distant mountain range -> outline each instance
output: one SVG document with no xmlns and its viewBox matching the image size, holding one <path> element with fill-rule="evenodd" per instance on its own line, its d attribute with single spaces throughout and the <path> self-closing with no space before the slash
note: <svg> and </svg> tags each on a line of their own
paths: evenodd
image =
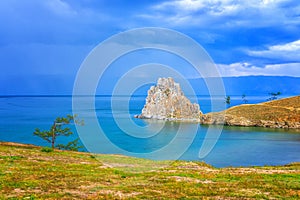
<svg viewBox="0 0 300 200">
<path fill-rule="evenodd" d="M 0 78 L 0 95 L 72 95 L 74 76 L 60 76 L 50 75 L 36 76 L 32 75 L 27 77 L 15 76 L 8 76 Z M 266 95 L 272 92 L 280 92 L 284 95 L 300 95 L 300 77 L 272 76 L 243 76 L 241 77 L 224 77 L 223 80 L 225 89 L 227 95 L 240 95 L 244 94 L 248 96 L 251 95 Z M 209 94 L 205 83 L 203 79 L 199 78 L 200 79 L 188 79 L 197 95 L 207 95 Z M 97 94 L 102 95 L 100 94 L 110 95 L 114 87 L 114 81 L 110 84 L 106 84 L 105 87 L 97 91 Z M 138 90 L 135 94 L 140 95 L 146 95 L 150 85 L 145 85 Z M 209 78 L 213 80 L 214 78 Z"/>
</svg>

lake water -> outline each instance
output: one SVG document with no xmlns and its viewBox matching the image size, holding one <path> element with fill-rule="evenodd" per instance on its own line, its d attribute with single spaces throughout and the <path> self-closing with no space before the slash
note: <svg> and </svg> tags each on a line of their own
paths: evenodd
<svg viewBox="0 0 300 200">
<path fill-rule="evenodd" d="M 110 142 L 116 146 L 125 150 L 125 152 L 142 154 L 159 150 L 170 143 L 176 136 L 181 125 L 185 133 L 180 136 L 180 140 L 184 141 L 190 139 L 191 135 L 189 130 L 195 130 L 196 126 L 196 131 L 190 146 L 179 159 L 186 160 L 202 160 L 216 167 L 234 166 L 271 165 L 278 165 L 287 164 L 293 162 L 300 162 L 300 132 L 294 131 L 260 128 L 236 127 L 223 127 L 222 132 L 216 144 L 210 153 L 203 158 L 199 158 L 199 151 L 207 134 L 208 126 L 203 126 L 195 124 L 169 122 L 165 123 L 162 130 L 157 134 L 150 137 L 142 138 L 148 134 L 148 132 L 140 133 L 141 138 L 131 136 L 125 133 L 116 123 L 117 119 L 122 121 L 126 114 L 126 108 L 129 107 L 129 112 L 131 119 L 134 123 L 143 127 L 149 125 L 153 126 L 160 125 L 161 122 L 137 119 L 133 118 L 133 114 L 139 114 L 144 104 L 145 100 L 145 96 L 136 96 L 131 98 L 129 105 L 125 102 L 126 97 L 117 97 L 118 105 L 113 117 L 111 110 L 111 98 L 108 96 L 97 96 L 95 99 L 95 105 L 97 117 L 100 125 Z M 56 117 L 72 113 L 72 98 L 69 96 L 61 97 L 31 96 L 5 97 L 0 97 L 0 141 L 9 141 L 46 146 L 50 145 L 38 137 L 32 135 L 35 128 L 48 129 Z M 205 113 L 210 111 L 210 97 L 199 96 L 197 100 L 200 104 L 201 110 Z M 266 97 L 253 97 L 248 97 L 249 103 L 258 103 L 266 100 Z M 232 105 L 242 104 L 242 100 L 240 96 L 232 96 Z M 115 153 L 109 149 L 101 148 L 99 153 Z M 62 143 L 73 138 L 60 138 L 57 143 Z M 213 131 L 218 131 L 219 127 L 209 127 Z M 75 126 L 72 126 L 72 130 L 77 134 Z M 93 111 L 87 110 L 83 111 L 88 113 Z M 93 140 L 97 141 L 95 137 L 90 139 Z M 98 144 L 104 147 L 106 144 Z M 207 142 L 211 139 L 207 137 Z"/>
</svg>

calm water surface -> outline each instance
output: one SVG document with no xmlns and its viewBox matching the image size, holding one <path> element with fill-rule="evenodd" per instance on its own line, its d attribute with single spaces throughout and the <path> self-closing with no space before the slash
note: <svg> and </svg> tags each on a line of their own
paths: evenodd
<svg viewBox="0 0 300 200">
<path fill-rule="evenodd" d="M 300 132 L 273 129 L 238 127 L 224 127 L 221 135 L 214 148 L 204 159 L 200 159 L 198 155 L 208 128 L 207 126 L 203 126 L 192 124 L 185 124 L 186 136 L 182 136 L 182 140 L 189 139 L 189 126 L 193 127 L 197 126 L 198 130 L 192 144 L 186 152 L 182 155 L 180 159 L 187 160 L 202 160 L 217 167 L 231 166 L 272 165 L 286 164 L 292 162 L 300 162 Z M 71 97 L 0 97 L 0 140 L 47 146 L 48 144 L 41 139 L 32 135 L 35 128 L 48 129 L 53 121 L 57 116 L 63 116 L 72 112 L 72 101 Z M 96 111 L 100 124 L 110 141 L 121 148 L 129 152 L 145 153 L 160 149 L 170 142 L 177 134 L 179 123 L 169 122 L 165 124 L 163 129 L 155 136 L 144 139 L 131 137 L 124 133 L 117 125 L 111 112 L 111 104 L 109 96 L 98 96 L 95 103 Z M 115 117 L 121 119 L 126 117 L 126 107 L 129 107 L 129 112 L 134 123 L 142 126 L 160 122 L 154 122 L 133 118 L 132 115 L 140 113 L 145 101 L 145 96 L 137 96 L 131 98 L 129 105 L 126 102 L 124 97 L 120 97 L 116 100 L 120 102 L 115 113 Z M 197 101 L 200 103 L 201 110 L 205 113 L 210 111 L 210 99 L 207 97 L 198 97 Z M 249 103 L 255 103 L 265 101 L 266 97 L 248 97 Z M 242 104 L 241 97 L 232 97 L 232 105 Z M 59 142 L 65 142 L 71 138 L 60 138 Z M 76 127 L 71 128 L 76 132 Z M 91 112 L 89 109 L 84 112 Z"/>
</svg>

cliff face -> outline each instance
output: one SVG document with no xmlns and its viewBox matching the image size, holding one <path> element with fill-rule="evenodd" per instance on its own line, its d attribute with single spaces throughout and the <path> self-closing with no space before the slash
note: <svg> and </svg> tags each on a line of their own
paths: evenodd
<svg viewBox="0 0 300 200">
<path fill-rule="evenodd" d="M 200 121 L 200 117 L 201 113 L 199 105 L 195 103 L 193 105 L 184 95 L 178 83 L 175 83 L 173 79 L 169 77 L 170 78 L 159 78 L 156 86 L 152 86 L 148 91 L 148 95 L 146 99 L 146 104 L 145 104 L 141 114 L 135 117 L 139 118 L 154 119 L 171 120 L 180 121 L 184 120 L 185 121 Z"/>
</svg>

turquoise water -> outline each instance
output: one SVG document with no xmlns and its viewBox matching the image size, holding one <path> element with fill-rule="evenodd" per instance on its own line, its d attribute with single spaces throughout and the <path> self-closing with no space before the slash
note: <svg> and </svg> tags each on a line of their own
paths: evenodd
<svg viewBox="0 0 300 200">
<path fill-rule="evenodd" d="M 183 124 L 187 133 L 181 136 L 182 141 L 190 139 L 190 135 L 189 131 L 196 127 L 198 129 L 192 143 L 189 148 L 180 158 L 184 160 L 202 160 L 217 167 L 231 166 L 272 165 L 286 164 L 292 162 L 300 162 L 300 133 L 293 131 L 259 128 L 233 127 L 223 127 L 222 133 L 215 146 L 209 154 L 203 158 L 199 158 L 199 151 L 207 132 L 208 126 L 203 126 L 196 124 Z M 48 129 L 53 121 L 58 116 L 63 116 L 72 112 L 72 98 L 68 96 L 62 97 L 30 97 L 0 97 L 0 140 L 39 145 L 49 145 L 41 139 L 32 135 L 35 128 Z M 109 96 L 97 96 L 95 104 L 98 120 L 108 139 L 117 146 L 129 152 L 136 153 L 148 153 L 162 148 L 171 142 L 176 136 L 181 123 L 170 122 L 166 123 L 161 131 L 157 134 L 151 137 L 145 138 L 139 138 L 130 136 L 120 129 L 113 118 Z M 125 97 L 118 97 L 119 106 L 115 112 L 115 118 L 122 119 L 126 117 L 126 107 L 129 107 L 129 112 L 133 122 L 141 126 L 145 126 L 150 124 L 154 125 L 159 122 L 132 118 L 134 114 L 139 114 L 144 104 L 145 96 L 136 96 L 131 98 L 129 105 L 126 104 Z M 210 99 L 207 97 L 199 96 L 197 100 L 201 106 L 201 110 L 205 113 L 210 111 Z M 255 103 L 265 101 L 266 97 L 248 97 L 249 103 Z M 232 97 L 232 106 L 243 103 L 240 96 Z M 116 153 L 104 148 L 102 153 Z M 60 138 L 59 142 L 65 142 L 71 138 Z M 88 109 L 83 112 L 93 112 Z M 71 128 L 76 132 L 75 126 Z"/>
</svg>

